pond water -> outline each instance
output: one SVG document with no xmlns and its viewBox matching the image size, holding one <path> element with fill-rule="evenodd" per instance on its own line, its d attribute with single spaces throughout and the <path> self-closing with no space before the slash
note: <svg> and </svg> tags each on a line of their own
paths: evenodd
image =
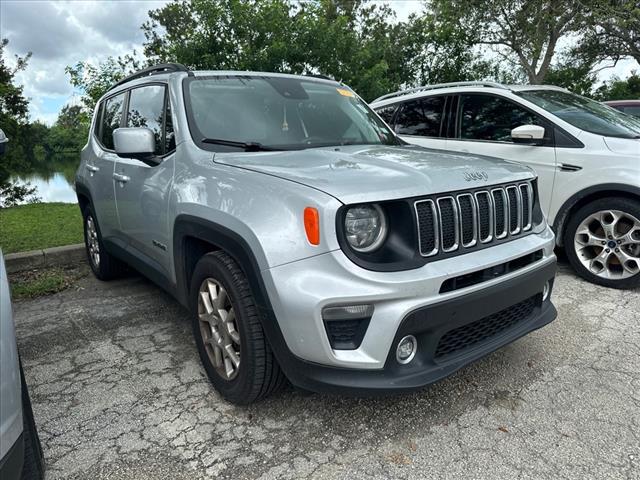
<svg viewBox="0 0 640 480">
<path fill-rule="evenodd" d="M 20 163 L 14 161 L 13 165 L 20 165 L 10 175 L 10 180 L 20 184 L 28 183 L 37 189 L 34 195 L 44 202 L 76 203 L 77 200 L 74 189 L 75 173 L 78 167 L 79 159 L 79 153 L 72 153 L 68 154 L 56 154 L 40 159 L 34 159 L 30 162 L 25 160 Z"/>
<path fill-rule="evenodd" d="M 52 202 L 77 203 L 77 199 L 73 185 L 67 178 L 63 172 L 52 172 L 44 176 L 39 174 L 23 175 L 12 177 L 11 180 L 16 181 L 20 184 L 29 182 L 32 187 L 38 188 L 35 194 L 43 202 Z"/>
</svg>

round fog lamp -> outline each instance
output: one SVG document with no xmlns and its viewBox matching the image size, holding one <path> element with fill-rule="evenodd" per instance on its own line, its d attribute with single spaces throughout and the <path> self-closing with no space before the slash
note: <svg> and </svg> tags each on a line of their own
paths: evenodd
<svg viewBox="0 0 640 480">
<path fill-rule="evenodd" d="M 416 338 L 412 335 L 407 335 L 400 340 L 397 347 L 396 353 L 396 357 L 397 361 L 401 364 L 406 364 L 410 362 L 414 357 L 417 350 L 417 342 Z"/>
<path fill-rule="evenodd" d="M 544 285 L 542 294 L 542 298 L 543 302 L 546 301 L 549 297 L 551 289 L 551 286 L 549 281 L 547 281 Z"/>
</svg>

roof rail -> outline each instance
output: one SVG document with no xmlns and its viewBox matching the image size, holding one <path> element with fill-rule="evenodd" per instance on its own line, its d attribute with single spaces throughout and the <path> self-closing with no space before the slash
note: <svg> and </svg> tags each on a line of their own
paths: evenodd
<svg viewBox="0 0 640 480">
<path fill-rule="evenodd" d="M 148 76 L 164 73 L 183 72 L 187 72 L 191 76 L 193 74 L 188 68 L 181 64 L 175 63 L 168 63 L 166 64 L 160 64 L 148 67 L 138 71 L 128 76 L 114 84 L 109 90 L 110 91 L 117 87 L 130 81 Z"/>
<path fill-rule="evenodd" d="M 372 103 L 383 100 L 395 97 L 409 94 L 421 91 L 427 91 L 442 88 L 462 86 L 479 86 L 505 89 L 509 88 L 500 83 L 488 81 L 465 81 L 463 82 L 454 82 L 429 85 L 398 91 L 393 93 L 387 94 L 375 99 Z"/>
<path fill-rule="evenodd" d="M 308 77 L 321 79 L 333 81 L 337 81 L 333 77 L 323 74 L 304 74 L 304 76 Z"/>
</svg>

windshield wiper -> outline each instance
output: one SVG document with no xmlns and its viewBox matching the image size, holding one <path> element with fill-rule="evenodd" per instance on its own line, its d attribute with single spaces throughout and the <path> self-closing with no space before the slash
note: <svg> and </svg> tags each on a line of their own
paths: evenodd
<svg viewBox="0 0 640 480">
<path fill-rule="evenodd" d="M 201 139 L 203 143 L 220 145 L 234 147 L 243 149 L 248 152 L 257 151 L 278 151 L 282 149 L 270 147 L 257 142 L 245 142 L 229 140 L 221 139 L 209 138 Z"/>
</svg>

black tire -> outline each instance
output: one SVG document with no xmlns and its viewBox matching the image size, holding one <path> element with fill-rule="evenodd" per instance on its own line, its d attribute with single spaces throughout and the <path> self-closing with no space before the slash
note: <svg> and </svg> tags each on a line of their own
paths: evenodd
<svg viewBox="0 0 640 480">
<path fill-rule="evenodd" d="M 640 272 L 626 278 L 605 278 L 592 272 L 582 264 L 574 244 L 576 233 L 581 223 L 589 216 L 600 211 L 611 210 L 618 210 L 634 217 L 640 220 L 640 202 L 629 198 L 614 197 L 610 197 L 596 200 L 582 207 L 570 217 L 564 232 L 563 241 L 567 258 L 578 275 L 590 282 L 611 288 L 622 289 L 628 289 L 640 286 Z M 601 248 L 606 248 L 606 245 Z"/>
<path fill-rule="evenodd" d="M 258 401 L 275 392 L 283 385 L 285 378 L 265 336 L 257 308 L 248 281 L 236 262 L 225 253 L 220 251 L 204 255 L 198 262 L 192 275 L 191 288 L 192 327 L 199 355 L 209 378 L 216 389 L 226 400 L 239 405 L 245 405 Z M 226 291 L 231 305 L 235 313 L 236 327 L 240 337 L 240 361 L 235 378 L 228 380 L 219 373 L 206 350 L 198 313 L 198 302 L 200 286 L 208 279 L 215 279 Z"/>
<path fill-rule="evenodd" d="M 22 392 L 23 426 L 24 456 L 24 460 L 21 480 L 40 480 L 44 478 L 44 471 L 45 467 L 43 454 L 40 440 L 38 435 L 30 399 L 22 368 L 20 364 Z"/>
<path fill-rule="evenodd" d="M 85 246 L 88 262 L 95 276 L 101 280 L 106 281 L 121 277 L 126 272 L 127 268 L 124 263 L 107 252 L 104 246 L 99 226 L 94 212 L 91 205 L 87 205 L 83 211 L 83 226 Z M 95 260 L 90 250 L 91 234 L 89 233 L 90 227 L 90 222 L 93 222 L 96 236 L 95 241 L 97 241 L 99 262 Z"/>
</svg>

